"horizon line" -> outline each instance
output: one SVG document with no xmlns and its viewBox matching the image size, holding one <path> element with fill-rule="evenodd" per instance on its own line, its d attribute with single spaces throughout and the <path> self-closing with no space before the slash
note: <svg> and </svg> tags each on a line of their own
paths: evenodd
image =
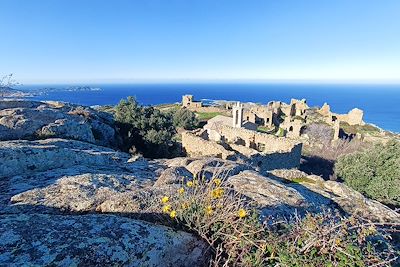
<svg viewBox="0 0 400 267">
<path fill-rule="evenodd" d="M 203 79 L 177 78 L 179 79 L 172 78 L 170 79 L 99 79 L 77 80 L 72 81 L 60 80 L 32 80 L 22 83 L 16 86 L 33 85 L 57 85 L 80 84 L 149 84 L 172 83 L 228 83 L 260 83 L 283 84 L 287 83 L 292 84 L 367 84 L 377 84 L 400 85 L 400 79 L 240 79 L 242 78 L 234 79 Z"/>
</svg>

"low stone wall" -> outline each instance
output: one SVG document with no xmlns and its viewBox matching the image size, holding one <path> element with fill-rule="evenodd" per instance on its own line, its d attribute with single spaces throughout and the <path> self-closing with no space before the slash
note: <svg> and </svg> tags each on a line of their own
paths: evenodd
<svg viewBox="0 0 400 267">
<path fill-rule="evenodd" d="M 188 156 L 194 157 L 201 156 L 212 156 L 224 159 L 229 159 L 235 156 L 235 152 L 226 150 L 223 146 L 213 141 L 206 140 L 189 132 L 182 132 L 182 145 L 184 149 Z"/>
<path fill-rule="evenodd" d="M 298 168 L 300 164 L 301 155 L 302 147 L 301 143 L 292 147 L 291 151 L 285 152 L 279 152 L 261 153 L 253 149 L 245 147 L 238 145 L 230 144 L 231 148 L 244 156 L 244 160 L 250 165 L 255 168 L 260 172 L 265 174 L 268 171 L 276 169 L 287 169 Z"/>
<path fill-rule="evenodd" d="M 300 144 L 300 142 L 287 138 L 281 137 L 277 137 L 273 135 L 269 134 L 261 133 L 241 128 L 236 128 L 224 125 L 220 125 L 216 130 L 220 135 L 224 137 L 227 143 L 231 142 L 235 142 L 240 139 L 249 147 L 257 147 L 258 144 L 264 144 L 265 148 L 264 152 L 268 153 L 277 152 L 290 152 L 294 146 Z"/>
</svg>

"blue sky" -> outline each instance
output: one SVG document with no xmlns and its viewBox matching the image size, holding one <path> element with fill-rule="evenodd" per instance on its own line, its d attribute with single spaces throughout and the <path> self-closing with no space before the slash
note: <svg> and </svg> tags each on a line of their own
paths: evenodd
<svg viewBox="0 0 400 267">
<path fill-rule="evenodd" d="M 225 0 L 152 0 L 132 1 L 114 0 L 0 0 L 0 74 L 14 73 L 17 79 L 24 83 L 57 82 L 104 82 L 189 80 L 335 80 L 400 81 L 400 0 L 394 0 Z"/>
</svg>

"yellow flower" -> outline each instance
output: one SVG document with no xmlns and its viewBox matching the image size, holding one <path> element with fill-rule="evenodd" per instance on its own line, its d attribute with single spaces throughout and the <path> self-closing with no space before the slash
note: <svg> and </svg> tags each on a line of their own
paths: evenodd
<svg viewBox="0 0 400 267">
<path fill-rule="evenodd" d="M 192 187 L 193 186 L 193 182 L 191 181 L 189 181 L 186 183 L 188 187 Z"/>
<path fill-rule="evenodd" d="M 188 203 L 183 203 L 181 206 L 181 208 L 185 210 L 186 209 L 190 206 L 189 205 Z"/>
<path fill-rule="evenodd" d="M 212 198 L 213 198 L 217 199 L 222 197 L 224 193 L 224 190 L 221 188 L 216 188 L 218 189 L 214 189 L 212 192 Z"/>
<path fill-rule="evenodd" d="M 178 193 L 181 194 L 183 194 L 185 190 L 183 189 L 185 188 L 180 188 L 179 190 L 178 188 Z"/>
<path fill-rule="evenodd" d="M 207 206 L 205 211 L 207 215 L 211 215 L 213 212 L 212 206 L 210 205 L 208 206 Z"/>
<path fill-rule="evenodd" d="M 176 211 L 174 210 L 173 210 L 170 212 L 170 216 L 173 220 L 176 216 Z"/>
<path fill-rule="evenodd" d="M 339 238 L 335 240 L 336 245 L 338 245 L 338 247 L 341 243 L 341 238 L 340 240 Z"/>
<path fill-rule="evenodd" d="M 239 209 L 238 214 L 239 217 L 242 218 L 246 217 L 247 215 L 247 214 L 246 210 L 242 209 Z"/>
<path fill-rule="evenodd" d="M 169 197 L 167 196 L 165 196 L 161 199 L 162 203 L 167 203 L 169 201 Z"/>
<path fill-rule="evenodd" d="M 216 186 L 219 186 L 221 183 L 221 179 L 217 179 L 219 178 L 213 180 L 213 181 Z"/>
<path fill-rule="evenodd" d="M 162 210 L 163 210 L 164 213 L 169 213 L 171 210 L 171 205 L 165 205 Z"/>
</svg>

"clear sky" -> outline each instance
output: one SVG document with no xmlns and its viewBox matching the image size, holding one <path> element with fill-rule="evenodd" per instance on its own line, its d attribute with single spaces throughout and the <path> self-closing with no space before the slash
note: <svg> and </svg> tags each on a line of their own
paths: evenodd
<svg viewBox="0 0 400 267">
<path fill-rule="evenodd" d="M 107 82 L 181 80 L 227 80 L 236 79 L 259 80 L 365 80 L 400 81 L 400 0 L 192 0 L 39 0 L 0 0 L 0 74 L 14 73 L 16 78 L 23 83 L 42 82 Z"/>
</svg>

